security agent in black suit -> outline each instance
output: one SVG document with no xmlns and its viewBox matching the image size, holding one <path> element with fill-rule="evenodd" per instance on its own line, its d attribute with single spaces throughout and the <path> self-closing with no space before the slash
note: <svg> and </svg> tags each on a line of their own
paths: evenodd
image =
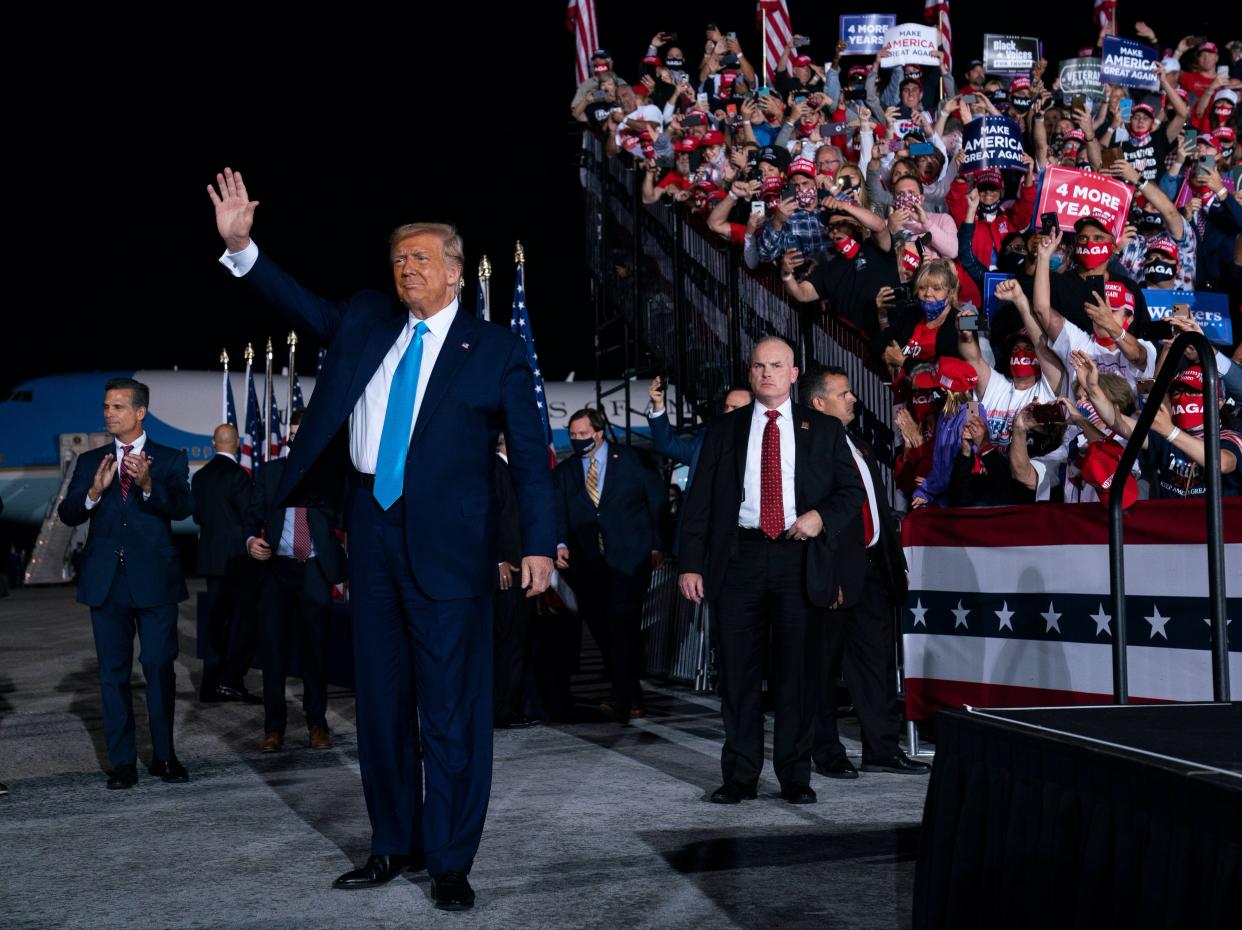
<svg viewBox="0 0 1242 930">
<path fill-rule="evenodd" d="M 204 702 L 239 701 L 258 705 L 260 699 L 246 690 L 244 679 L 255 649 L 255 628 L 253 572 L 245 548 L 245 523 L 252 492 L 252 479 L 238 461 L 240 444 L 236 426 L 221 423 L 212 434 L 214 458 L 194 475 L 191 485 L 195 503 L 194 520 L 200 527 L 196 569 L 207 580 L 208 630 L 199 698 Z"/>
<path fill-rule="evenodd" d="M 860 508 L 855 520 L 843 531 L 837 553 L 846 607 L 832 611 L 821 626 L 817 652 L 822 662 L 817 679 L 819 694 L 812 756 L 816 770 L 831 778 L 856 778 L 858 774 L 838 738 L 835 682 L 842 671 L 857 712 L 863 739 L 862 771 L 926 775 L 931 765 L 907 757 L 899 748 L 900 717 L 895 706 L 896 685 L 894 609 L 904 602 L 907 589 L 907 564 L 873 451 L 863 439 L 847 430 L 846 439 L 865 489 L 867 514 Z M 816 410 L 835 418 L 848 428 L 854 421 L 855 401 L 846 372 L 834 367 L 817 370 L 805 378 L 801 396 Z"/>
<path fill-rule="evenodd" d="M 280 458 L 260 466 L 246 522 L 246 547 L 252 559 L 266 566 L 260 596 L 259 644 L 263 667 L 264 737 L 260 748 L 263 753 L 282 750 L 287 722 L 285 688 L 292 641 L 295 631 L 299 638 L 303 685 L 303 705 L 311 749 L 331 748 L 330 732 L 326 720 L 326 660 L 332 608 L 332 586 L 346 577 L 346 555 L 335 533 L 337 502 L 307 499 L 302 507 L 278 507 L 278 488 L 287 462 Z M 297 411 L 290 417 L 288 444 L 294 445 L 303 411 Z"/>
<path fill-rule="evenodd" d="M 770 629 L 775 716 L 773 765 L 784 799 L 792 803 L 815 803 L 816 795 L 810 787 L 814 683 L 819 663 L 812 647 L 820 609 L 842 602 L 846 577 L 836 558 L 841 535 L 857 517 L 864 491 L 839 422 L 791 401 L 790 392 L 798 374 L 792 348 L 782 339 L 768 336 L 757 344 L 751 355 L 750 382 L 756 402 L 715 420 L 708 428 L 694 481 L 691 485 L 682 511 L 680 591 L 695 603 L 709 597 L 718 626 L 721 701 L 726 735 L 721 760 L 723 783 L 710 797 L 714 803 L 734 803 L 754 797 L 765 754 L 762 698 L 763 656 Z"/>
<path fill-rule="evenodd" d="M 612 698 L 599 709 L 622 724 L 646 715 L 639 680 L 642 668 L 641 614 L 653 567 L 660 563 L 660 520 L 664 497 L 660 476 L 630 448 L 605 442 L 606 419 L 598 409 L 580 409 L 569 418 L 569 435 L 575 454 L 558 465 L 554 475 L 559 543 L 556 566 L 563 571 L 579 602 L 580 611 L 602 651 L 612 685 Z"/>
<path fill-rule="evenodd" d="M 148 772 L 167 782 L 187 782 L 188 774 L 174 753 L 173 734 L 176 658 L 178 654 L 177 603 L 188 598 L 170 522 L 187 518 L 193 511 L 186 452 L 151 442 L 142 425 L 150 402 L 148 386 L 130 378 L 113 378 L 105 384 L 103 415 L 112 443 L 81 455 L 57 513 L 68 527 L 91 522 L 78 583 L 78 601 L 89 606 L 99 666 L 105 737 L 113 769 L 106 787 L 126 790 L 137 783 L 137 756 L 131 686 L 134 633 L 139 635 L 153 757 Z"/>
<path fill-rule="evenodd" d="M 519 585 L 522 545 L 518 503 L 512 477 L 509 472 L 506 444 L 501 435 L 494 464 L 494 482 L 498 514 L 498 585 L 493 604 L 493 674 L 494 726 L 498 729 L 526 728 L 539 723 L 524 713 L 523 697 L 530 650 L 530 619 L 533 606 Z"/>
</svg>

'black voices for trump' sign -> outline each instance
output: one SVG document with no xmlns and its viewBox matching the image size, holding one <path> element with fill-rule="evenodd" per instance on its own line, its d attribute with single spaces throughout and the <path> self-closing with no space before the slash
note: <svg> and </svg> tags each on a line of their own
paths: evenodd
<svg viewBox="0 0 1242 930">
<path fill-rule="evenodd" d="M 1115 35 L 1106 35 L 1103 40 L 1100 79 L 1105 83 L 1151 90 L 1159 89 L 1159 81 L 1155 70 L 1159 62 L 1160 56 L 1156 49 L 1139 42 Z"/>
<path fill-rule="evenodd" d="M 1029 74 L 1035 67 L 1039 59 L 1039 39 L 1012 35 L 985 34 L 983 44 L 983 59 L 985 71 L 989 74 Z"/>
<path fill-rule="evenodd" d="M 1013 120 L 1006 116 L 986 115 L 971 120 L 963 129 L 963 148 L 964 156 L 959 171 L 963 174 L 989 168 L 1018 170 L 1023 172 L 1027 170 L 1021 130 Z"/>
</svg>

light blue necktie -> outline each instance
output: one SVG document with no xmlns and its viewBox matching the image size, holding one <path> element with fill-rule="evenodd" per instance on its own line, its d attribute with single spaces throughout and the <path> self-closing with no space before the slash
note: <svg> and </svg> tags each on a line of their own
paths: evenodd
<svg viewBox="0 0 1242 930">
<path fill-rule="evenodd" d="M 429 331 L 426 322 L 420 322 L 416 325 L 414 338 L 401 359 L 392 380 L 377 459 L 377 467 L 373 492 L 375 499 L 386 511 L 403 493 L 404 475 L 423 348 L 423 335 Z"/>
</svg>

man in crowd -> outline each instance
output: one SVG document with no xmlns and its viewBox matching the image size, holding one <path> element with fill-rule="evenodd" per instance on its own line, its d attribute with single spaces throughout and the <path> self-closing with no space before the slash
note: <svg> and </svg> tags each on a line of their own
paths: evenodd
<svg viewBox="0 0 1242 930">
<path fill-rule="evenodd" d="M 238 464 L 239 439 L 236 426 L 222 424 L 213 431 L 212 444 L 216 455 L 194 475 L 191 486 L 195 501 L 194 519 L 200 528 L 196 570 L 207 579 L 208 618 L 200 696 L 203 702 L 238 701 L 257 705 L 261 700 L 246 689 L 244 678 L 250 666 L 255 646 L 255 626 L 253 576 L 246 555 L 244 524 L 250 505 L 252 486 L 250 475 Z"/>
<path fill-rule="evenodd" d="M 330 733 L 326 719 L 327 667 L 333 585 L 346 579 L 345 553 L 335 533 L 336 518 L 334 502 L 322 499 L 288 507 L 278 506 L 276 495 L 289 459 L 281 458 L 265 463 L 259 472 L 251 505 L 246 514 L 246 548 L 251 558 L 265 565 L 260 602 L 260 641 L 263 658 L 263 702 L 265 710 L 264 735 L 260 748 L 265 754 L 282 750 L 287 720 L 285 686 L 293 638 L 298 637 L 303 684 L 303 708 L 308 729 L 308 746 L 318 750 L 331 748 Z M 301 409 L 290 416 L 288 444 L 293 448 L 305 412 Z"/>
<path fill-rule="evenodd" d="M 901 720 L 895 711 L 896 687 L 894 611 L 905 602 L 907 567 L 894 517 L 889 505 L 875 455 L 867 443 L 847 429 L 854 422 L 856 401 L 846 371 L 831 366 L 812 372 L 805 378 L 801 395 L 819 412 L 838 419 L 845 429 L 845 440 L 862 483 L 866 499 L 860 509 L 860 518 L 841 534 L 837 555 L 843 585 L 854 589 L 844 592 L 844 601 L 853 605 L 829 612 L 827 618 L 817 625 L 821 666 L 817 681 L 818 697 L 812 756 L 816 770 L 827 777 L 849 779 L 859 777 L 838 737 L 835 682 L 842 671 L 856 709 L 863 738 L 863 771 L 902 774 L 928 774 L 930 765 L 910 758 L 897 746 Z"/>
<path fill-rule="evenodd" d="M 677 436 L 666 412 L 666 386 L 662 376 L 656 376 L 650 383 L 648 392 L 650 403 L 645 415 L 651 432 L 653 450 L 680 464 L 689 466 L 688 482 L 692 478 L 705 433 L 703 429 L 697 429 L 693 436 Z M 752 402 L 751 393 L 745 389 L 735 388 L 726 392 L 720 413 L 726 414 Z"/>
<path fill-rule="evenodd" d="M 770 631 L 771 669 L 767 677 L 773 690 L 776 718 L 772 761 L 784 800 L 799 805 L 818 800 L 810 787 L 813 681 L 818 672 L 811 633 L 815 610 L 845 603 L 834 553 L 839 536 L 857 519 L 865 494 L 840 422 L 791 401 L 791 389 L 798 376 L 792 348 L 778 336 L 760 339 L 751 354 L 750 383 L 756 402 L 717 419 L 709 426 L 694 481 L 683 504 L 679 589 L 694 604 L 710 599 L 718 625 L 721 696 L 726 738 L 721 757 L 723 783 L 710 795 L 714 803 L 735 804 L 755 797 L 764 757 L 762 696 L 763 656 Z"/>
<path fill-rule="evenodd" d="M 91 522 L 78 585 L 78 601 L 89 606 L 99 668 L 107 752 L 113 768 L 106 784 L 109 789 L 129 789 L 137 783 L 137 752 L 131 687 L 133 638 L 136 630 L 141 644 L 139 659 L 144 673 L 152 751 L 149 774 L 171 784 L 188 782 L 188 773 L 175 754 L 173 735 L 178 602 L 188 598 L 170 523 L 188 518 L 194 511 L 186 453 L 149 440 L 143 425 L 151 401 L 147 385 L 130 378 L 112 378 L 105 384 L 102 415 L 113 442 L 80 455 L 58 513 L 62 522 L 71 527 Z"/>
<path fill-rule="evenodd" d="M 529 638 L 532 603 L 524 594 L 519 584 L 522 545 L 520 513 L 513 478 L 509 471 L 507 448 L 502 434 L 498 443 L 493 472 L 498 514 L 498 587 L 493 599 L 493 627 L 494 659 L 493 716 L 495 729 L 517 729 L 530 727 L 539 722 L 525 715 L 523 698 L 530 644 Z"/>
<path fill-rule="evenodd" d="M 580 612 L 601 649 L 612 684 L 612 697 L 599 708 L 608 716 L 623 725 L 646 715 L 639 680 L 642 664 L 641 610 L 653 570 L 662 560 L 660 545 L 661 512 L 665 495 L 659 475 L 628 446 L 608 443 L 603 436 L 607 423 L 602 413 L 592 407 L 573 412 L 567 425 L 575 454 L 560 464 L 555 471 L 556 511 L 559 540 L 556 566 L 564 572 L 579 602 Z"/>
</svg>

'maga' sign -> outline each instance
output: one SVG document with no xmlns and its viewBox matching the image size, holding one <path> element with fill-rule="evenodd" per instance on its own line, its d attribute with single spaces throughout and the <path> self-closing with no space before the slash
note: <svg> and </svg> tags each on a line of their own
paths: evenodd
<svg viewBox="0 0 1242 930">
<path fill-rule="evenodd" d="M 1129 185 L 1108 176 L 1061 166 L 1051 166 L 1045 170 L 1040 186 L 1035 216 L 1053 212 L 1057 213 L 1060 230 L 1072 231 L 1076 222 L 1085 217 L 1097 217 L 1114 238 L 1120 238 L 1129 212 L 1133 192 Z"/>
<path fill-rule="evenodd" d="M 892 25 L 886 32 L 884 38 L 884 47 L 888 52 L 887 56 L 881 59 L 881 66 L 886 68 L 907 64 L 930 65 L 940 65 L 940 60 L 937 56 L 938 42 L 937 33 L 934 27 L 911 23 Z"/>
<path fill-rule="evenodd" d="M 971 120 L 963 129 L 963 160 L 958 171 L 963 174 L 988 168 L 1026 170 L 1021 130 L 1015 122 L 1008 117 L 999 115 L 985 115 Z"/>
<path fill-rule="evenodd" d="M 1155 69 L 1161 57 L 1156 49 L 1139 42 L 1116 35 L 1108 35 L 1103 38 L 1100 77 L 1101 82 L 1151 90 L 1159 89 L 1159 81 Z"/>
</svg>

